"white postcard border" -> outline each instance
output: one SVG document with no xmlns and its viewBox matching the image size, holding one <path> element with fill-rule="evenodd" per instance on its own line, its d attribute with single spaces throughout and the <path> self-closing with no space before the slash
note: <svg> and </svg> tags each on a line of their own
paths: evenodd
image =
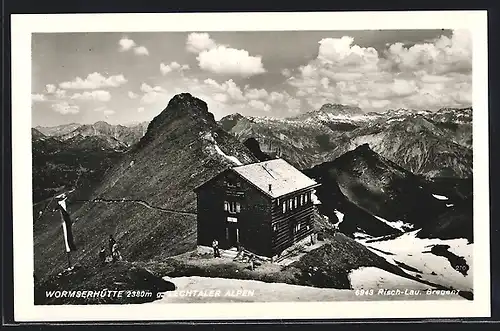
<svg viewBox="0 0 500 331">
<path fill-rule="evenodd" d="M 127 14 L 21 14 L 11 15 L 12 75 L 12 139 L 14 278 L 14 313 L 16 321 L 51 321 L 212 320 L 265 319 L 407 318 L 425 318 L 486 317 L 491 315 L 490 298 L 488 124 L 487 11 L 435 11 L 417 12 L 406 11 L 402 12 L 332 12 L 298 13 L 225 13 Z M 31 33 L 76 32 L 217 31 L 367 30 L 382 29 L 442 29 L 468 29 L 472 32 L 473 48 L 473 129 L 474 223 L 474 301 L 403 301 L 275 303 L 250 303 L 168 304 L 141 306 L 133 305 L 35 306 L 33 290 L 33 214 L 31 206 L 32 189 L 31 174 Z"/>
</svg>

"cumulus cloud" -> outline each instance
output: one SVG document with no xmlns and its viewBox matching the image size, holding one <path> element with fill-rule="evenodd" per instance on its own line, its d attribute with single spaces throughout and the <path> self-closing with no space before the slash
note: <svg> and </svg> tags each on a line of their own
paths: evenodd
<svg viewBox="0 0 500 331">
<path fill-rule="evenodd" d="M 266 72 L 263 65 L 261 56 L 253 56 L 246 50 L 232 48 L 225 45 L 219 45 L 212 39 L 208 33 L 192 33 L 188 35 L 186 43 L 186 49 L 190 52 L 198 54 L 197 59 L 199 67 L 204 70 L 218 74 L 232 75 L 236 75 L 244 77 L 248 77 Z"/>
<path fill-rule="evenodd" d="M 137 94 L 131 91 L 127 91 L 129 92 L 127 94 L 130 99 L 135 99 L 139 96 Z"/>
<path fill-rule="evenodd" d="M 62 102 L 53 104 L 52 103 L 51 107 L 53 110 L 59 113 L 64 115 L 71 114 L 75 114 L 79 112 L 79 108 L 76 104 L 71 104 L 65 101 Z"/>
<path fill-rule="evenodd" d="M 90 92 L 86 91 L 82 93 L 74 93 L 70 98 L 70 99 L 79 100 L 92 100 L 105 102 L 110 100 L 111 99 L 111 95 L 108 91 L 100 90 L 95 90 Z"/>
<path fill-rule="evenodd" d="M 251 56 L 247 50 L 240 50 L 223 46 L 218 46 L 209 50 L 203 51 L 199 54 L 197 58 L 200 68 L 217 74 L 238 75 L 245 77 L 248 77 L 266 72 L 263 66 L 262 59 L 260 56 Z"/>
<path fill-rule="evenodd" d="M 149 55 L 149 52 L 147 48 L 143 46 L 139 46 L 139 47 L 134 48 L 134 53 L 138 55 Z"/>
<path fill-rule="evenodd" d="M 290 70 L 286 68 L 284 69 L 282 69 L 281 72 L 282 75 L 288 78 L 289 77 L 291 76 L 291 70 Z"/>
<path fill-rule="evenodd" d="M 72 81 L 68 81 L 60 83 L 59 86 L 64 89 L 96 89 L 106 87 L 117 87 L 124 84 L 128 81 L 122 74 L 106 77 L 101 74 L 96 72 L 90 74 L 85 78 L 77 77 Z"/>
<path fill-rule="evenodd" d="M 141 103 L 148 104 L 152 104 L 158 102 L 158 101 L 166 98 L 166 90 L 160 86 L 151 86 L 145 83 L 142 83 L 140 88 L 143 93 L 144 93 L 142 97 L 141 98 Z"/>
<path fill-rule="evenodd" d="M 246 91 L 245 96 L 246 98 L 251 99 L 263 99 L 268 97 L 268 92 L 264 89 L 250 89 Z"/>
<path fill-rule="evenodd" d="M 55 92 L 57 88 L 56 85 L 52 84 L 46 84 L 46 89 L 47 93 L 51 94 Z"/>
<path fill-rule="evenodd" d="M 261 110 L 267 112 L 271 110 L 271 106 L 268 104 L 267 104 L 260 100 L 251 100 L 248 102 L 249 106 L 250 106 L 259 110 Z"/>
<path fill-rule="evenodd" d="M 211 39 L 209 34 L 207 33 L 190 33 L 187 38 L 186 47 L 187 51 L 194 53 L 199 53 L 205 50 L 208 50 L 212 48 L 216 47 L 216 45 L 215 41 Z"/>
<path fill-rule="evenodd" d="M 215 93 L 213 97 L 214 99 L 215 100 L 221 103 L 225 103 L 227 102 L 229 98 L 227 94 L 221 93 Z"/>
<path fill-rule="evenodd" d="M 351 68 L 357 71 L 377 70 L 377 65 L 379 60 L 378 53 L 373 47 L 361 47 L 353 44 L 354 39 L 348 36 L 344 36 L 341 38 L 326 38 L 319 41 L 318 59 L 321 64 L 337 67 Z"/>
<path fill-rule="evenodd" d="M 182 65 L 174 61 L 169 64 L 160 63 L 160 72 L 163 74 L 161 75 L 166 75 L 172 72 L 180 72 L 191 69 L 190 68 L 189 65 L 185 64 Z"/>
<path fill-rule="evenodd" d="M 215 88 L 217 90 L 226 92 L 230 98 L 236 101 L 241 101 L 246 100 L 242 91 L 240 87 L 231 79 L 221 84 L 217 83 L 215 80 L 211 79 L 206 79 L 204 82 L 205 85 Z"/>
<path fill-rule="evenodd" d="M 123 37 L 123 38 L 119 40 L 120 50 L 121 51 L 127 51 L 133 48 L 137 44 L 133 41 L 135 40 L 130 39 L 127 37 Z"/>
<path fill-rule="evenodd" d="M 124 52 L 132 50 L 137 55 L 141 56 L 145 56 L 149 55 L 149 51 L 148 50 L 145 46 L 137 45 L 135 41 L 127 37 L 122 37 L 124 38 L 120 39 L 118 43 L 120 47 L 119 50 L 120 52 Z"/>
<path fill-rule="evenodd" d="M 357 45 L 352 37 L 346 36 L 339 38 L 325 38 L 319 41 L 317 58 L 297 68 L 296 73 L 285 81 L 296 89 L 295 96 L 304 100 L 310 107 L 317 108 L 327 102 L 358 106 L 368 111 L 389 108 L 437 109 L 446 106 L 469 106 L 471 101 L 471 62 L 472 56 L 470 34 L 466 31 L 454 31 L 450 37 L 444 35 L 431 41 L 406 46 L 402 43 L 387 44 L 386 49 L 379 52 L 373 48 Z M 280 98 L 275 94 L 274 99 Z"/>
<path fill-rule="evenodd" d="M 411 71 L 424 70 L 431 74 L 445 74 L 451 72 L 470 72 L 472 68 L 472 43 L 470 33 L 465 30 L 455 30 L 451 37 L 442 36 L 431 43 L 416 44 L 410 47 L 406 47 L 401 43 L 391 44 L 387 52 L 387 58 L 393 66 L 402 71 Z"/>
<path fill-rule="evenodd" d="M 31 97 L 32 101 L 36 101 L 39 102 L 43 101 L 47 101 L 47 99 L 44 94 L 32 94 Z"/>
<path fill-rule="evenodd" d="M 140 107 L 136 110 L 139 112 L 142 112 L 146 109 L 144 107 Z"/>
<path fill-rule="evenodd" d="M 273 91 L 273 92 L 270 93 L 268 97 L 268 101 L 272 103 L 277 102 L 283 102 L 284 98 L 285 98 L 285 94 Z"/>
</svg>

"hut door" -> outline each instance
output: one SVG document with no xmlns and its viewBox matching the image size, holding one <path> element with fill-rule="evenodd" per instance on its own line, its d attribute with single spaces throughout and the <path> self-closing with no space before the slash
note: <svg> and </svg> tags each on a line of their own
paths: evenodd
<svg viewBox="0 0 500 331">
<path fill-rule="evenodd" d="M 228 245 L 228 247 L 232 247 L 236 246 L 236 245 L 239 240 L 239 229 L 236 227 L 228 226 L 226 229 L 226 238 Z"/>
</svg>

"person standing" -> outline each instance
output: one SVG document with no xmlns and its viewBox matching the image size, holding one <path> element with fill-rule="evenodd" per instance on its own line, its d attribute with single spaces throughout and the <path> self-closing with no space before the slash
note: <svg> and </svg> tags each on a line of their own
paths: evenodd
<svg viewBox="0 0 500 331">
<path fill-rule="evenodd" d="M 112 234 L 110 234 L 109 237 L 109 243 L 108 241 L 110 254 L 112 257 L 113 253 L 113 247 L 116 242 L 116 240 L 114 239 Z"/>
<path fill-rule="evenodd" d="M 99 258 L 101 265 L 104 265 L 106 261 L 106 253 L 105 246 L 103 246 L 100 251 L 99 254 Z"/>
<path fill-rule="evenodd" d="M 118 244 L 116 242 L 113 244 L 112 251 L 112 256 L 113 262 L 120 261 L 122 260 L 122 257 L 120 252 L 118 248 Z"/>
<path fill-rule="evenodd" d="M 214 258 L 220 257 L 219 246 L 218 246 L 219 244 L 217 240 L 215 238 L 212 243 L 213 250 L 214 256 Z"/>
</svg>

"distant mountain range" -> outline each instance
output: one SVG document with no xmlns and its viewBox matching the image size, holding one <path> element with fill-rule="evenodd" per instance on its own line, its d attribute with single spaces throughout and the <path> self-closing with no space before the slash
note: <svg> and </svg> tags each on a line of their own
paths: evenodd
<svg viewBox="0 0 500 331">
<path fill-rule="evenodd" d="M 34 128 L 41 133 L 46 136 L 52 137 L 61 141 L 70 141 L 71 139 L 75 139 L 72 143 L 77 144 L 84 141 L 88 137 L 97 137 L 102 140 L 105 148 L 118 149 L 125 149 L 129 147 L 139 140 L 145 133 L 149 122 L 143 122 L 129 126 L 119 125 L 112 125 L 103 121 L 99 121 L 93 124 L 78 124 L 74 123 L 52 127 L 44 127 L 38 126 Z"/>
<path fill-rule="evenodd" d="M 245 117 L 239 114 L 233 114 L 222 118 L 219 122 L 223 128 L 243 142 L 249 138 L 255 138 L 260 144 L 262 151 L 270 155 L 279 155 L 301 169 L 307 168 L 335 158 L 367 142 L 374 151 L 414 173 L 431 177 L 454 177 L 467 178 L 472 175 L 472 108 L 457 109 L 453 108 L 444 108 L 434 112 L 424 110 L 418 111 L 404 109 L 390 110 L 380 113 L 364 113 L 358 108 L 339 105 L 326 104 L 319 110 L 284 119 L 278 119 Z"/>
</svg>

